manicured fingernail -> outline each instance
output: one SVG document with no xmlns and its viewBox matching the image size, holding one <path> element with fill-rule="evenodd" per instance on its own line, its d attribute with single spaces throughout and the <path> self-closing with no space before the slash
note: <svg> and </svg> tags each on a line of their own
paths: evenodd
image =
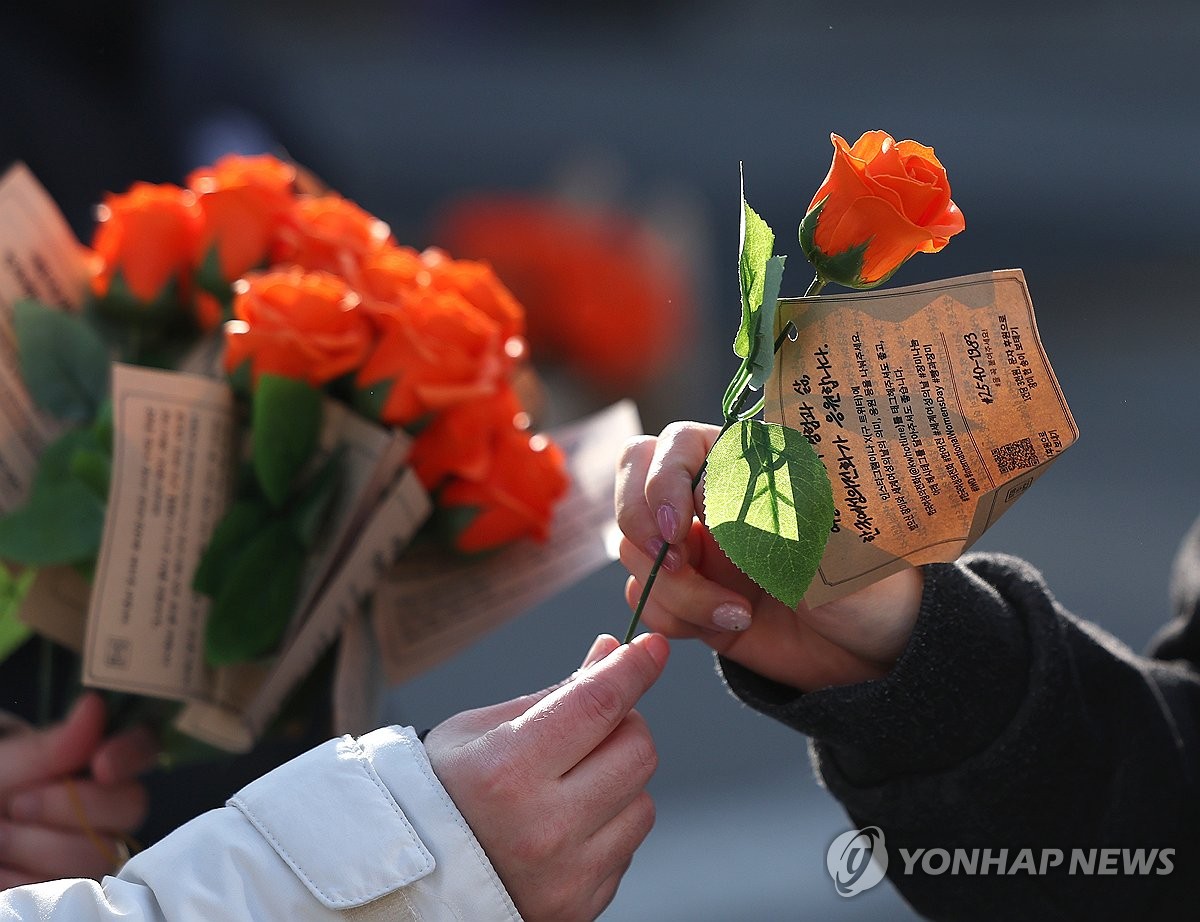
<svg viewBox="0 0 1200 922">
<path fill-rule="evenodd" d="M 657 523 L 663 538 L 668 542 L 673 542 L 677 540 L 680 523 L 680 516 L 676 509 L 668 503 L 663 503 L 658 509 L 656 515 Z"/>
<path fill-rule="evenodd" d="M 679 549 L 672 547 L 667 550 L 661 565 L 668 571 L 677 571 L 683 566 L 683 556 Z M 652 558 L 656 559 L 666 543 L 660 538 L 655 537 L 648 541 L 645 548 Z"/>
<path fill-rule="evenodd" d="M 27 822 L 37 820 L 41 812 L 40 805 L 40 797 L 38 793 L 33 791 L 27 791 L 16 794 L 10 801 L 8 807 L 8 813 L 11 818 L 18 821 Z"/>
<path fill-rule="evenodd" d="M 751 612 L 745 607 L 735 603 L 723 603 L 715 608 L 712 614 L 712 624 L 720 629 L 731 631 L 745 631 L 751 624 Z"/>
<path fill-rule="evenodd" d="M 669 656 L 669 645 L 666 639 L 658 634 L 649 633 L 638 636 L 634 641 L 635 644 L 643 647 L 659 667 L 664 666 Z"/>
</svg>

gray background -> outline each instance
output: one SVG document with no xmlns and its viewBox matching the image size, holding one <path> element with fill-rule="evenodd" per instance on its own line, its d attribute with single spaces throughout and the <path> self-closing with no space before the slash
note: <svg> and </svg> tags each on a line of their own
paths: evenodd
<svg viewBox="0 0 1200 922">
<path fill-rule="evenodd" d="M 1037 562 L 1064 603 L 1140 648 L 1167 616 L 1166 586 L 1173 549 L 1197 511 L 1196 473 L 1200 439 L 1195 399 L 1200 316 L 1194 284 L 1200 185 L 1197 175 L 1200 14 L 1191 2 L 925 3 L 914 13 L 894 4 L 754 0 L 686 3 L 232 3 L 112 3 L 130 22 L 94 11 L 66 26 L 53 19 L 71 4 L 13 5 L 17 30 L 4 33 L 2 152 L 27 159 L 81 227 L 98 189 L 121 188 L 134 178 L 173 180 L 230 144 L 273 138 L 342 192 L 390 222 L 401 239 L 419 245 L 435 207 L 460 191 L 544 188 L 572 164 L 633 206 L 668 203 L 679 217 L 699 297 L 698 329 L 667 388 L 642 403 L 650 429 L 677 417 L 713 419 L 734 360 L 727 346 L 736 324 L 737 163 L 745 161 L 748 195 L 799 265 L 793 230 L 828 165 L 830 130 L 850 138 L 875 127 L 932 144 L 945 164 L 968 227 L 941 255 L 911 260 L 891 285 L 1013 266 L 1025 269 L 1047 349 L 1083 436 L 981 542 Z M 912 915 L 887 884 L 849 901 L 836 897 L 824 868 L 825 848 L 848 822 L 810 775 L 804 739 L 742 708 L 722 691 L 703 647 L 677 643 L 668 672 L 642 705 L 659 744 L 661 767 L 652 785 L 660 818 L 604 920 L 903 919 Z M 540 687 L 570 670 L 598 631 L 620 632 L 627 617 L 615 564 L 390 696 L 389 717 L 426 726 L 451 713 Z M 793 269 L 784 294 L 803 283 Z"/>
</svg>

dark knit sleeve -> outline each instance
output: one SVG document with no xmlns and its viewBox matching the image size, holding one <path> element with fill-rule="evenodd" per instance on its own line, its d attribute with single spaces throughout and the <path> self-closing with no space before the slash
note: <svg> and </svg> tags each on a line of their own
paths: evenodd
<svg viewBox="0 0 1200 922">
<path fill-rule="evenodd" d="M 1034 568 L 1012 557 L 972 554 L 956 564 L 927 566 L 923 605 L 911 641 L 889 675 L 879 680 L 801 694 L 722 659 L 721 667 L 733 693 L 752 707 L 812 737 L 814 760 L 826 787 L 841 800 L 855 824 L 881 827 L 891 859 L 887 875 L 917 910 L 934 919 L 1128 919 L 1153 910 L 1181 912 L 1200 904 L 1200 785 L 1196 766 L 1200 750 L 1200 678 L 1188 662 L 1166 663 L 1137 656 L 1106 633 L 1062 610 Z M 941 859 L 922 865 L 917 849 L 1009 852 L 985 874 L 938 872 Z M 1103 849 L 1118 849 L 1118 869 L 1127 855 L 1151 859 L 1148 873 L 1085 874 L 1108 854 Z M 1015 873 L 996 873 L 1020 859 L 1028 848 L 1035 867 L 1062 852 L 1063 863 L 1032 874 L 1023 860 Z M 1081 854 L 1071 874 L 1073 849 Z"/>
</svg>

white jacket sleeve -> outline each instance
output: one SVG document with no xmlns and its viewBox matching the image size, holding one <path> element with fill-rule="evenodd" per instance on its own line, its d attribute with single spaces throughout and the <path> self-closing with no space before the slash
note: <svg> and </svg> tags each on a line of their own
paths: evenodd
<svg viewBox="0 0 1200 922">
<path fill-rule="evenodd" d="M 196 920 L 301 920 L 355 922 L 378 919 L 471 922 L 519 922 L 520 916 L 476 839 L 434 774 L 423 748 L 410 728 L 389 727 L 356 739 L 347 736 L 319 746 L 253 782 L 230 799 L 225 807 L 200 816 L 130 860 L 116 877 L 105 878 L 101 885 L 89 880 L 58 881 L 0 892 L 0 919 L 146 922 Z"/>
</svg>

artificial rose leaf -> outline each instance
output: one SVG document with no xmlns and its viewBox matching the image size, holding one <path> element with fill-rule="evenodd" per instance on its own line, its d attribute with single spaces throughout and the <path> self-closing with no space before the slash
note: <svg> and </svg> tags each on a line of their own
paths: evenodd
<svg viewBox="0 0 1200 922">
<path fill-rule="evenodd" d="M 34 300 L 23 300 L 14 305 L 13 324 L 17 339 L 22 375 L 26 388 L 39 407 L 62 420 L 70 422 L 87 422 L 94 418 L 107 395 L 110 361 L 106 347 L 94 330 L 78 315 L 52 309 Z"/>
<path fill-rule="evenodd" d="M 26 569 L 16 575 L 0 563 L 0 664 L 32 634 L 31 629 L 18 619 L 17 615 L 24 597 L 36 574 L 36 570 Z"/>
<path fill-rule="evenodd" d="M 259 379 L 252 401 L 253 463 L 259 483 L 268 500 L 277 508 L 282 506 L 292 488 L 296 478 L 311 458 L 317 445 L 321 423 L 321 393 L 304 381 L 271 374 L 262 374 Z"/>
<path fill-rule="evenodd" d="M 749 418 L 735 423 L 719 439 L 708 456 L 704 495 L 707 527 L 725 554 L 762 588 L 788 606 L 795 607 L 803 598 L 820 562 L 833 521 L 832 489 L 824 467 L 810 444 L 799 431 Z"/>
<path fill-rule="evenodd" d="M 283 517 L 269 523 L 247 544 L 228 570 L 211 607 L 206 627 L 205 647 L 207 663 L 214 666 L 234 664 L 259 658 L 275 649 L 289 621 L 297 600 L 306 553 L 293 534 L 291 524 Z"/>
<path fill-rule="evenodd" d="M 741 199 L 741 217 L 739 233 L 739 271 L 742 311 L 742 321 L 734 342 L 734 353 L 743 359 L 747 359 L 751 354 L 760 326 L 759 309 L 763 303 L 766 266 L 772 256 L 774 240 L 773 231 L 746 202 L 743 191 Z"/>
<path fill-rule="evenodd" d="M 197 592 L 210 596 L 216 596 L 225 579 L 243 550 L 263 527 L 270 515 L 270 510 L 261 498 L 237 500 L 229 506 L 221 520 L 217 524 L 201 557 L 193 576 L 192 588 Z"/>
<path fill-rule="evenodd" d="M 310 549 L 315 546 L 327 522 L 329 510 L 340 495 L 345 473 L 345 444 L 339 444 L 304 488 L 303 492 L 296 500 L 290 516 L 295 536 L 304 547 Z"/>
<path fill-rule="evenodd" d="M 775 357 L 774 330 L 779 295 L 786 256 L 778 255 L 770 258 L 766 264 L 763 276 L 763 292 L 760 307 L 756 315 L 749 359 L 750 385 L 754 390 L 760 390 L 771 375 Z"/>
<path fill-rule="evenodd" d="M 106 504 L 92 489 L 79 480 L 67 478 L 56 484 L 53 489 L 34 490 L 28 503 L 0 518 L 0 558 L 29 566 L 44 566 L 75 563 L 92 559 L 99 551 Z"/>
</svg>

